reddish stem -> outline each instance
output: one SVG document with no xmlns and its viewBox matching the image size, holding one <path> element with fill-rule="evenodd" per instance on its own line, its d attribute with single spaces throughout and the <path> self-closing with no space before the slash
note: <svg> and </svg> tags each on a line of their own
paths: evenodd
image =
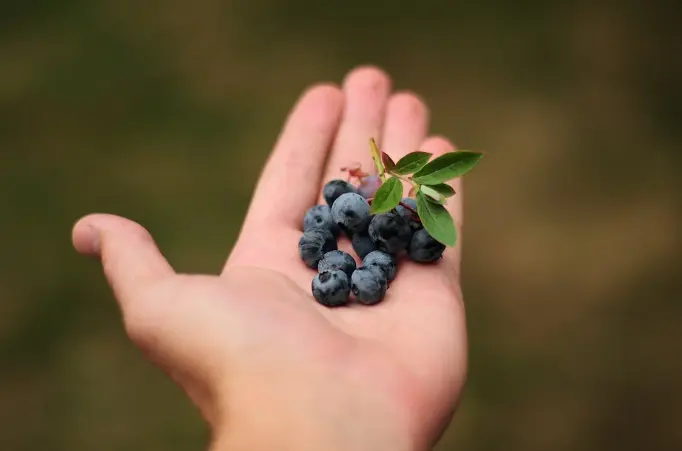
<svg viewBox="0 0 682 451">
<path fill-rule="evenodd" d="M 401 201 L 398 203 L 412 213 L 413 217 L 413 219 L 419 222 L 421 222 L 421 220 L 418 215 L 417 211 L 410 206 L 405 203 Z M 373 198 L 374 197 L 366 199 L 370 205 L 371 205 Z"/>
<path fill-rule="evenodd" d="M 411 212 L 418 217 L 418 215 L 417 211 L 412 208 L 412 207 L 401 201 L 400 200 L 399 204 Z"/>
</svg>

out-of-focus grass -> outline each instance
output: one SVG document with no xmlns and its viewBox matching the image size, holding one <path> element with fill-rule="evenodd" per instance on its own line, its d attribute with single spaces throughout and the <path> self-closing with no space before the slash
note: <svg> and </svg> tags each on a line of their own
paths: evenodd
<svg viewBox="0 0 682 451">
<path fill-rule="evenodd" d="M 682 64 L 673 51 L 680 38 L 673 5 L 666 2 L 471 2 L 463 4 L 434 0 L 412 4 L 347 1 L 337 5 L 303 0 L 165 2 L 46 0 L 6 4 L 0 17 L 0 228 L 4 258 L 0 260 L 0 450 L 196 450 L 206 442 L 206 430 L 183 394 L 140 356 L 124 337 L 115 306 L 96 265 L 76 256 L 68 241 L 71 225 L 81 215 L 98 210 L 125 215 L 148 226 L 173 264 L 181 271 L 217 271 L 234 241 L 257 176 L 291 104 L 306 85 L 318 81 L 337 81 L 354 65 L 370 62 L 390 70 L 398 89 L 416 89 L 431 105 L 435 132 L 451 136 L 459 146 L 489 152 L 484 165 L 467 179 L 464 282 L 471 339 L 471 372 L 461 408 L 439 449 L 500 450 L 661 450 L 682 448 L 682 401 L 677 381 L 682 367 L 678 320 L 681 312 L 680 252 L 680 82 Z"/>
</svg>

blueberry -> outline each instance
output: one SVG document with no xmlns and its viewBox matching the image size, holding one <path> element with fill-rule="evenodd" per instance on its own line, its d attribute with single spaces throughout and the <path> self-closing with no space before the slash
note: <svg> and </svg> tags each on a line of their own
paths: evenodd
<svg viewBox="0 0 682 451">
<path fill-rule="evenodd" d="M 401 199 L 402 203 L 407 205 L 411 208 L 416 211 L 417 207 L 416 200 L 413 198 L 409 197 L 405 197 Z M 405 213 L 410 213 L 410 211 L 401 205 L 395 208 L 397 212 L 402 215 Z"/>
<path fill-rule="evenodd" d="M 368 215 L 365 219 L 360 225 L 354 226 L 351 230 L 347 227 L 340 223 L 335 224 L 348 238 L 352 239 L 354 235 L 359 233 L 366 235 L 368 234 L 368 227 L 373 215 Z"/>
<path fill-rule="evenodd" d="M 363 233 L 357 233 L 352 236 L 352 246 L 356 254 L 362 259 L 363 259 L 371 252 L 376 250 L 376 245 L 369 236 L 367 232 Z"/>
<path fill-rule="evenodd" d="M 318 263 L 318 270 L 319 272 L 335 270 L 340 270 L 347 274 L 349 278 L 356 268 L 356 263 L 353 257 L 349 254 L 340 250 L 332 250 L 334 251 L 327 252 Z"/>
<path fill-rule="evenodd" d="M 363 266 L 356 269 L 351 276 L 351 289 L 357 301 L 362 304 L 369 305 L 377 304 L 384 298 L 387 287 L 387 280 L 383 272 L 376 266 Z"/>
<path fill-rule="evenodd" d="M 433 238 L 424 228 L 414 233 L 408 248 L 408 256 L 414 261 L 423 263 L 427 263 L 435 261 L 441 258 L 442 254 L 445 249 L 445 245 L 444 245 Z"/>
<path fill-rule="evenodd" d="M 357 189 L 357 192 L 364 197 L 368 199 L 373 197 L 377 190 L 381 186 L 382 182 L 379 176 L 375 175 L 370 175 L 365 177 L 362 182 Z"/>
<path fill-rule="evenodd" d="M 303 221 L 303 230 L 306 231 L 315 228 L 321 228 L 330 230 L 335 237 L 339 235 L 341 230 L 333 221 L 330 207 L 327 205 L 315 205 L 308 210 L 305 215 Z"/>
<path fill-rule="evenodd" d="M 354 236 L 354 232 L 348 229 L 348 228 L 341 224 L 336 224 L 340 231 L 341 230 L 348 238 L 352 238 Z"/>
<path fill-rule="evenodd" d="M 316 269 L 319 261 L 325 253 L 337 249 L 337 244 L 335 239 L 331 232 L 327 229 L 316 228 L 305 231 L 299 241 L 299 254 L 302 260 L 311 268 Z"/>
<path fill-rule="evenodd" d="M 331 209 L 334 222 L 353 233 L 360 231 L 367 225 L 367 220 L 370 216 L 370 206 L 366 199 L 356 193 L 345 193 L 338 197 L 333 204 Z"/>
<path fill-rule="evenodd" d="M 414 232 L 424 227 L 413 212 L 406 208 L 402 205 L 398 205 L 395 209 L 398 214 L 406 220 Z M 400 201 L 411 208 L 416 212 L 417 211 L 416 200 L 412 198 L 406 197 Z"/>
<path fill-rule="evenodd" d="M 339 179 L 335 179 L 330 181 L 324 186 L 323 191 L 323 196 L 327 204 L 331 207 L 334 203 L 338 197 L 346 193 L 356 193 L 356 188 L 348 182 L 344 180 Z"/>
<path fill-rule="evenodd" d="M 411 238 L 412 230 L 406 220 L 396 213 L 389 212 L 383 214 L 375 215 L 371 221 L 368 229 L 370 238 L 374 241 L 378 249 L 394 255 L 408 247 Z"/>
<path fill-rule="evenodd" d="M 339 306 L 347 304 L 350 292 L 350 286 L 348 274 L 340 270 L 329 270 L 318 273 L 312 282 L 312 292 L 315 299 L 321 304 L 330 307 Z"/>
<path fill-rule="evenodd" d="M 393 281 L 397 273 L 397 264 L 396 260 L 392 255 L 379 251 L 373 251 L 364 257 L 363 262 L 363 266 L 375 266 L 381 269 L 388 281 Z"/>
</svg>

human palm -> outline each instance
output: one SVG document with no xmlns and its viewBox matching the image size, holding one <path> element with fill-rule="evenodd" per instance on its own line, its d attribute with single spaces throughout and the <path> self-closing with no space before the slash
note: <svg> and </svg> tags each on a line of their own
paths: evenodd
<svg viewBox="0 0 682 451">
<path fill-rule="evenodd" d="M 360 68 L 349 74 L 342 89 L 322 84 L 307 91 L 295 106 L 263 172 L 239 238 L 219 276 L 176 274 L 142 227 L 122 218 L 106 215 L 89 215 L 74 227 L 74 244 L 80 252 L 101 256 L 105 273 L 121 306 L 127 332 L 146 354 L 172 376 L 195 402 L 214 429 L 216 449 L 266 449 L 269 436 L 280 436 L 279 449 L 316 449 L 320 441 L 326 442 L 325 449 L 425 449 L 437 438 L 456 403 L 466 376 L 466 336 L 459 280 L 460 247 L 448 248 L 440 262 L 431 266 L 404 261 L 383 302 L 373 306 L 353 305 L 330 309 L 315 302 L 310 293 L 314 272 L 301 262 L 297 247 L 303 213 L 321 199 L 322 183 L 341 175 L 339 168 L 354 161 L 371 168 L 368 140 L 373 136 L 394 159 L 418 148 L 436 155 L 453 150 L 447 139 L 427 136 L 427 109 L 416 96 L 406 93 L 391 94 L 388 76 L 373 68 Z M 458 193 L 449 204 L 457 223 L 461 227 L 461 186 L 456 187 Z M 341 238 L 339 246 L 353 255 L 349 241 Z"/>
</svg>

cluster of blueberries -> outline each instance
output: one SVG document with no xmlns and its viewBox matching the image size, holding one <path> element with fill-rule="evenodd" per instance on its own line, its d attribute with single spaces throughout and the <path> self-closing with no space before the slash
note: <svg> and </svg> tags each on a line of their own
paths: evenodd
<svg viewBox="0 0 682 451">
<path fill-rule="evenodd" d="M 377 304 L 383 300 L 389 283 L 397 276 L 397 255 L 405 250 L 411 260 L 422 263 L 433 262 L 441 258 L 445 246 L 433 238 L 423 227 L 416 213 L 416 201 L 411 198 L 403 198 L 400 205 L 390 212 L 374 215 L 370 213 L 370 205 L 368 201 L 382 182 L 377 176 L 368 176 L 358 188 L 344 180 L 336 179 L 329 182 L 323 187 L 323 196 L 326 203 L 311 207 L 306 213 L 303 220 L 303 234 L 299 241 L 299 255 L 307 266 L 318 271 L 312 282 L 312 294 L 320 304 L 331 307 L 345 305 L 349 302 L 351 291 L 357 302 L 367 305 Z M 352 255 L 337 249 L 337 239 L 342 232 L 351 239 L 353 249 L 362 260 L 362 265 L 358 267 Z"/>
</svg>

